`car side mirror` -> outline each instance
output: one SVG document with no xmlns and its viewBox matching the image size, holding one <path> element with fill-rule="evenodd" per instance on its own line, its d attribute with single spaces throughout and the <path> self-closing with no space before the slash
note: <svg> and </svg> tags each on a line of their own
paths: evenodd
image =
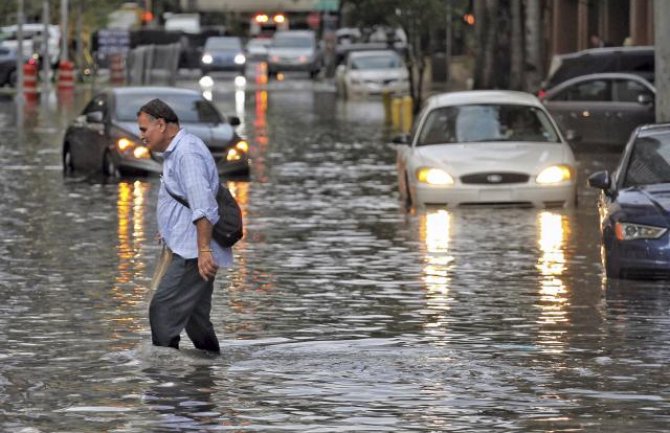
<svg viewBox="0 0 670 433">
<path fill-rule="evenodd" d="M 653 98 L 648 94 L 644 93 L 637 96 L 637 102 L 642 105 L 649 105 L 653 103 Z"/>
<path fill-rule="evenodd" d="M 588 185 L 591 187 L 607 191 L 611 186 L 611 179 L 608 171 L 599 171 L 594 173 L 588 177 Z"/>
<path fill-rule="evenodd" d="M 394 144 L 405 145 L 409 145 L 410 143 L 410 138 L 408 134 L 399 134 L 401 135 L 397 135 L 392 138 L 392 143 Z"/>
<path fill-rule="evenodd" d="M 103 121 L 103 112 L 101 111 L 95 111 L 86 114 L 85 119 L 87 123 L 102 123 Z"/>
<path fill-rule="evenodd" d="M 239 117 L 237 116 L 229 116 L 228 119 L 230 125 L 234 127 L 239 126 L 241 123 L 241 121 Z"/>
</svg>

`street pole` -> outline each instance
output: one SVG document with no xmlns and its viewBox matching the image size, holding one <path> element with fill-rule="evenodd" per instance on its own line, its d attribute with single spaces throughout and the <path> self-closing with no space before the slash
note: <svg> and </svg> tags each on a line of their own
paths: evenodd
<svg viewBox="0 0 670 433">
<path fill-rule="evenodd" d="M 446 50 L 445 55 L 446 73 L 446 77 L 445 82 L 448 90 L 450 78 L 450 67 L 452 52 L 452 7 L 451 0 L 446 0 Z"/>
<path fill-rule="evenodd" d="M 49 0 L 43 0 L 43 19 L 44 27 L 41 42 L 41 48 L 43 67 L 43 92 L 42 97 L 45 102 L 47 100 L 50 88 L 49 84 L 50 78 L 50 63 L 48 43 L 49 41 L 49 18 L 50 14 L 49 7 Z"/>
<path fill-rule="evenodd" d="M 61 0 L 61 45 L 60 60 L 69 60 L 68 51 L 68 34 L 68 0 Z"/>
<path fill-rule="evenodd" d="M 24 0 L 18 0 L 17 21 L 17 64 L 16 66 L 17 70 L 16 101 L 21 105 L 25 102 L 24 97 L 24 80 L 23 65 L 25 61 L 23 57 L 23 26 L 25 18 L 24 17 Z"/>
</svg>

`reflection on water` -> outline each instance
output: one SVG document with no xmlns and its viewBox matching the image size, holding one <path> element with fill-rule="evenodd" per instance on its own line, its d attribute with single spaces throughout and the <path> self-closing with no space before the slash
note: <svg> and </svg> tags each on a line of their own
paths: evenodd
<svg viewBox="0 0 670 433">
<path fill-rule="evenodd" d="M 8 129 L 0 144 L 0 234 L 0 296 L 0 431 L 9 433 L 105 431 L 123 433 L 213 431 L 374 432 L 416 431 L 521 432 L 665 432 L 670 408 L 670 377 L 665 366 L 670 355 L 669 319 L 670 293 L 667 283 L 639 284 L 623 281 L 602 291 L 596 207 L 586 203 L 574 212 L 507 209 L 433 209 L 408 216 L 397 198 L 394 153 L 384 144 L 383 109 L 376 101 L 350 103 L 312 90 L 314 83 L 290 78 L 246 94 L 246 121 L 254 137 L 252 182 L 227 182 L 245 216 L 245 236 L 234 249 L 235 265 L 217 278 L 211 316 L 225 349 L 222 358 L 201 358 L 194 349 L 162 352 L 151 346 L 147 312 L 152 266 L 159 248 L 154 241 L 157 178 L 125 179 L 118 183 L 63 178 L 60 168 L 60 143 L 45 131 L 61 122 L 59 112 L 46 119 L 39 105 L 23 136 L 15 131 L 14 104 L 0 101 L 0 123 Z M 238 111 L 231 93 L 220 101 L 222 113 Z"/>
<path fill-rule="evenodd" d="M 147 241 L 146 234 L 147 220 L 146 222 L 147 198 L 150 187 L 148 183 L 137 180 L 135 181 L 123 181 L 118 184 L 117 211 L 117 235 L 118 243 L 117 248 L 118 262 L 115 277 L 115 283 L 112 287 L 112 297 L 118 305 L 113 322 L 114 329 L 118 328 L 115 334 L 119 339 L 128 332 L 140 332 L 142 325 L 136 314 L 137 307 L 144 301 L 147 294 L 147 288 L 145 284 L 139 283 L 148 271 L 146 259 L 141 252 Z M 122 348 L 129 348 L 125 344 Z"/>
<path fill-rule="evenodd" d="M 540 294 L 539 305 L 541 312 L 538 322 L 540 329 L 540 337 L 538 343 L 545 346 L 547 350 L 560 351 L 564 344 L 563 337 L 566 331 L 562 329 L 556 330 L 549 326 L 568 321 L 567 310 L 568 295 L 562 274 L 566 271 L 565 242 L 569 232 L 569 223 L 566 217 L 558 213 L 543 211 L 538 214 L 538 221 L 539 237 L 538 244 L 541 251 L 536 266 L 540 273 Z"/>
<path fill-rule="evenodd" d="M 449 294 L 451 278 L 451 268 L 454 259 L 449 250 L 451 216 L 447 210 L 442 209 L 438 210 L 431 210 L 421 215 L 420 236 L 424 243 L 426 253 L 423 268 L 423 279 L 425 283 L 427 307 L 432 310 L 431 319 L 424 324 L 427 329 L 442 327 L 446 322 L 450 301 Z"/>
</svg>

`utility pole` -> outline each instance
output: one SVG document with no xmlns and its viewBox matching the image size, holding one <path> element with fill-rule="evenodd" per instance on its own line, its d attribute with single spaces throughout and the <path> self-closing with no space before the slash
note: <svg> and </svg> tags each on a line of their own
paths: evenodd
<svg viewBox="0 0 670 433">
<path fill-rule="evenodd" d="M 42 97 L 46 102 L 50 89 L 50 67 L 51 69 L 48 44 L 49 40 L 49 23 L 50 13 L 48 0 L 43 0 L 43 19 L 44 27 L 41 42 L 41 48 L 43 67 L 43 93 Z"/>
<path fill-rule="evenodd" d="M 452 4 L 451 0 L 446 0 L 446 48 L 445 57 L 446 75 L 445 81 L 448 90 L 448 87 L 451 76 L 450 75 L 450 66 L 452 54 L 452 35 L 453 31 L 452 29 L 453 25 L 452 18 Z"/>
<path fill-rule="evenodd" d="M 670 3 L 666 0 L 655 0 L 653 5 L 654 9 L 655 68 L 656 98 L 656 122 L 670 122 L 670 23 L 668 23 L 667 18 L 670 14 Z"/>
<path fill-rule="evenodd" d="M 25 102 L 24 95 L 24 80 L 23 65 L 25 61 L 23 57 L 23 25 L 25 20 L 24 13 L 24 0 L 18 0 L 17 21 L 17 66 L 16 64 L 17 72 L 16 99 L 21 106 Z"/>
<path fill-rule="evenodd" d="M 69 38 L 68 25 L 68 0 L 61 0 L 61 43 L 60 60 L 69 60 L 68 51 L 68 42 Z"/>
</svg>

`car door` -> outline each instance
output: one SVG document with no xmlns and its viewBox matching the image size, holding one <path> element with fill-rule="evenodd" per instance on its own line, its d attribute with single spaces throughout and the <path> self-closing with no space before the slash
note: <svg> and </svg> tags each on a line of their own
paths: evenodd
<svg viewBox="0 0 670 433">
<path fill-rule="evenodd" d="M 655 122 L 655 92 L 652 86 L 643 80 L 632 79 L 616 79 L 612 81 L 613 99 L 607 131 L 608 130 L 610 134 L 610 141 L 623 146 L 628 140 L 632 131 L 639 125 Z"/>
<path fill-rule="evenodd" d="M 73 165 L 78 169 L 89 171 L 102 169 L 104 151 L 108 141 L 106 135 L 107 129 L 106 124 L 109 118 L 108 107 L 108 99 L 106 94 L 100 94 L 93 98 L 85 108 L 80 116 L 74 121 L 69 136 L 69 140 Z"/>
<path fill-rule="evenodd" d="M 551 92 L 545 100 L 545 105 L 557 122 L 566 136 L 576 135 L 579 141 L 584 143 L 605 144 L 610 140 L 607 130 L 609 113 L 611 101 L 611 81 L 603 78 L 594 78 L 567 82 L 564 87 L 555 93 Z"/>
</svg>

